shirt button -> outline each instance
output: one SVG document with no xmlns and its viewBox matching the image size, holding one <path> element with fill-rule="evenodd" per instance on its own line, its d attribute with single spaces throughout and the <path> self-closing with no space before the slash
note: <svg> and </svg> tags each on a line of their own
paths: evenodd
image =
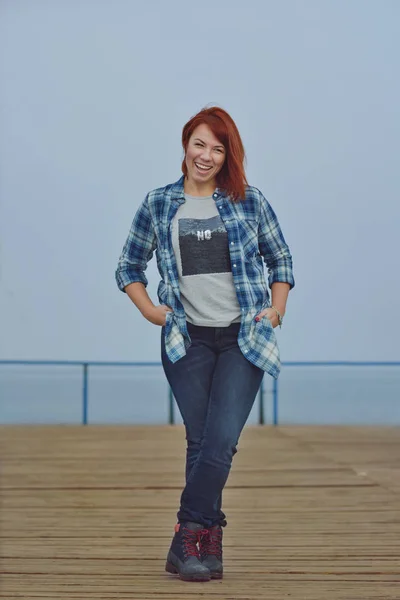
<svg viewBox="0 0 400 600">
<path fill-rule="evenodd" d="M 239 291 L 240 287 L 241 286 L 236 286 Z"/>
<path fill-rule="evenodd" d="M 236 268 L 236 264 L 234 264 L 233 267 Z"/>
<path fill-rule="evenodd" d="M 234 242 L 232 240 L 231 245 L 234 245 Z"/>
<path fill-rule="evenodd" d="M 218 196 L 217 192 L 216 194 L 215 192 L 213 195 L 214 198 L 217 198 Z"/>
</svg>

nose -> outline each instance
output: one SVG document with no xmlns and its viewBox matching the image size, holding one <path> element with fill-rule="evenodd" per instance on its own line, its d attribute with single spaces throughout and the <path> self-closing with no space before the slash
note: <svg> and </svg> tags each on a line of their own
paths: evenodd
<svg viewBox="0 0 400 600">
<path fill-rule="evenodd" d="M 205 148 L 204 147 L 200 156 L 201 159 L 205 161 L 203 162 L 210 162 L 211 160 L 211 153 L 210 149 Z"/>
</svg>

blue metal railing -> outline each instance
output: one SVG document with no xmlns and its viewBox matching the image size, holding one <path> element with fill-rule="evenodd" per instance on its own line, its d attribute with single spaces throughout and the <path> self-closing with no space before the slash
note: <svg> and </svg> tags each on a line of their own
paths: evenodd
<svg viewBox="0 0 400 600">
<path fill-rule="evenodd" d="M 93 366 L 110 367 L 162 367 L 161 362 L 118 362 L 96 361 L 59 361 L 55 360 L 51 361 L 39 360 L 0 360 L 0 365 L 41 366 L 81 366 L 83 374 L 82 385 L 82 425 L 88 425 L 89 376 L 89 367 Z M 366 367 L 400 367 L 400 361 L 385 362 L 373 361 L 303 361 L 290 361 L 282 363 L 282 367 L 315 367 L 326 366 L 357 367 L 361 366 Z M 272 379 L 272 419 L 273 425 L 278 425 L 279 391 L 278 380 Z M 266 395 L 264 379 L 261 384 L 259 398 L 259 425 L 265 424 L 265 397 Z M 169 387 L 168 396 L 168 418 L 169 424 L 175 424 L 174 403 L 174 398 L 171 390 Z"/>
</svg>

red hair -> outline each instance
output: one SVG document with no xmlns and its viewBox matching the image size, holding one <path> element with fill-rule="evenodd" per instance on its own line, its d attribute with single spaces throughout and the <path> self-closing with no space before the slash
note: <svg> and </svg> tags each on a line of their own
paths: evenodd
<svg viewBox="0 0 400 600">
<path fill-rule="evenodd" d="M 185 153 L 188 145 L 189 140 L 195 129 L 201 124 L 206 124 L 211 130 L 217 139 L 224 145 L 226 152 L 226 157 L 222 169 L 217 175 L 217 185 L 226 191 L 233 201 L 237 201 L 245 198 L 245 186 L 247 182 L 244 167 L 245 153 L 242 141 L 239 132 L 235 123 L 228 113 L 220 107 L 211 107 L 203 109 L 189 120 L 183 128 L 182 135 L 182 143 Z M 182 163 L 182 171 L 187 178 L 188 174 L 185 158 Z"/>
</svg>

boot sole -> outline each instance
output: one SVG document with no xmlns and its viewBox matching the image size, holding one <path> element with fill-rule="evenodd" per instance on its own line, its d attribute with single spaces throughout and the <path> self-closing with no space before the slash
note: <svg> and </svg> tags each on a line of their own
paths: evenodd
<svg viewBox="0 0 400 600">
<path fill-rule="evenodd" d="M 223 577 L 223 573 L 211 573 L 211 579 L 222 579 Z"/>
<path fill-rule="evenodd" d="M 188 575 L 184 575 L 180 574 L 175 566 L 171 563 L 167 562 L 165 566 L 165 571 L 172 574 L 179 575 L 179 578 L 183 581 L 192 581 L 199 582 L 210 581 L 211 578 L 210 575 L 204 574 L 205 575 L 198 574 Z"/>
</svg>

